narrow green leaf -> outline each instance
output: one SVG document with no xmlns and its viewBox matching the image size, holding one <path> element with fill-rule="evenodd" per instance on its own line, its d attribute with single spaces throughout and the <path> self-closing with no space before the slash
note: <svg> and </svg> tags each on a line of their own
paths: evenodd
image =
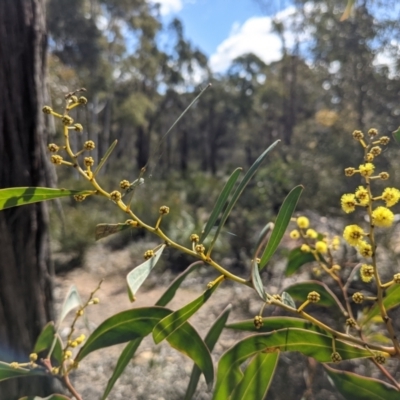
<svg viewBox="0 0 400 400">
<path fill-rule="evenodd" d="M 125 311 L 117 314 L 109 318 L 100 325 L 89 337 L 84 345 L 80 350 L 76 357 L 76 361 L 80 361 L 89 354 L 96 350 L 118 344 L 133 341 L 136 339 L 141 339 L 150 334 L 154 327 L 159 321 L 172 313 L 172 311 L 161 307 L 144 307 Z M 183 322 L 177 330 L 170 335 L 167 340 L 171 346 L 191 358 L 199 367 L 204 374 L 207 382 L 211 382 L 213 377 L 212 359 L 206 345 L 200 337 L 197 332 L 188 322 Z M 124 359 L 120 362 L 121 372 L 122 372 L 126 358 L 133 349 L 133 343 L 131 348 L 127 350 Z"/>
<path fill-rule="evenodd" d="M 49 322 L 48 322 L 42 330 L 40 334 L 35 343 L 33 351 L 35 353 L 41 353 L 41 352 L 49 349 L 52 345 L 55 333 L 56 333 L 54 323 L 53 321 Z"/>
<path fill-rule="evenodd" d="M 97 225 L 95 231 L 95 240 L 98 240 L 107 237 L 111 235 L 122 231 L 131 227 L 131 225 L 126 223 L 110 224 L 103 223 Z"/>
<path fill-rule="evenodd" d="M 290 295 L 290 294 L 284 291 L 281 296 L 282 300 L 282 304 L 283 303 L 293 308 L 297 308 L 296 307 L 295 303 L 293 299 Z"/>
<path fill-rule="evenodd" d="M 233 392 L 229 400 L 264 399 L 273 378 L 279 357 L 279 352 L 278 352 L 266 353 L 258 353 L 252 360 L 246 369 L 243 378 Z"/>
<path fill-rule="evenodd" d="M 303 190 L 303 186 L 297 186 L 288 194 L 283 203 L 279 211 L 275 224 L 274 228 L 271 234 L 270 238 L 264 251 L 262 255 L 261 260 L 259 266 L 261 271 L 264 268 L 276 250 L 281 241 L 284 234 L 290 222 L 293 213 L 297 204 L 299 198 Z"/>
<path fill-rule="evenodd" d="M 162 295 L 155 305 L 158 306 L 166 306 L 174 297 L 178 289 L 187 276 L 201 265 L 205 265 L 202 261 L 198 261 L 193 263 L 192 263 L 187 269 L 177 276 L 167 289 Z"/>
<path fill-rule="evenodd" d="M 212 287 L 208 289 L 200 296 L 180 309 L 172 313 L 163 319 L 157 324 L 153 330 L 153 338 L 156 345 L 166 338 L 177 329 L 195 313 L 199 309 L 202 307 L 218 287 L 220 282 L 216 282 Z"/>
<path fill-rule="evenodd" d="M 122 195 L 122 198 L 128 194 L 132 192 L 139 186 L 143 185 L 144 183 L 144 177 L 143 179 L 140 175 L 139 178 L 135 179 L 126 190 Z M 134 193 L 132 193 L 132 195 L 128 204 L 130 204 L 130 202 Z M 145 171 L 141 171 L 141 175 L 144 174 Z"/>
<path fill-rule="evenodd" d="M 324 334 L 329 335 L 328 333 L 310 322 L 303 319 L 291 317 L 268 317 L 263 319 L 263 324 L 258 330 L 254 325 L 253 319 L 241 321 L 226 325 L 226 328 L 230 329 L 264 333 L 282 329 L 285 328 L 295 328 L 313 331 Z"/>
<path fill-rule="evenodd" d="M 200 243 L 203 243 L 206 238 L 214 226 L 223 208 L 226 203 L 229 196 L 232 191 L 235 184 L 243 168 L 237 168 L 231 175 L 222 190 L 218 198 L 209 218 L 200 238 Z"/>
<path fill-rule="evenodd" d="M 204 341 L 211 353 L 225 325 L 230 313 L 232 307 L 229 304 L 217 318 L 208 332 L 204 340 Z M 188 387 L 185 396 L 184 400 L 190 400 L 192 399 L 197 387 L 201 372 L 201 371 L 197 365 L 194 365 L 192 371 Z"/>
<path fill-rule="evenodd" d="M 211 385 L 214 378 L 214 367 L 210 352 L 207 346 L 198 333 L 189 323 L 185 322 L 171 334 L 166 338 L 171 347 L 172 347 L 191 358 L 204 375 L 207 384 Z"/>
<path fill-rule="evenodd" d="M 53 357 L 60 365 L 63 361 L 62 352 L 62 346 L 60 337 L 56 333 L 54 322 L 51 321 L 45 326 L 36 341 L 33 351 L 35 353 L 40 353 L 51 349 L 51 352 L 45 356 L 48 357 Z"/>
<path fill-rule="evenodd" d="M 114 315 L 106 320 L 95 329 L 77 355 L 76 360 L 80 361 L 90 353 L 101 348 L 111 346 L 116 344 L 128 342 L 138 338 L 142 338 L 150 334 L 156 324 L 163 318 L 172 313 L 170 310 L 160 307 L 146 307 L 128 310 Z"/>
<path fill-rule="evenodd" d="M 84 191 L 74 190 L 60 189 L 37 187 L 16 187 L 14 188 L 0 189 L 0 210 L 1 210 L 17 206 L 25 205 L 48 200 L 76 195 L 86 195 L 93 194 L 93 191 Z"/>
<path fill-rule="evenodd" d="M 299 248 L 294 248 L 290 253 L 288 259 L 288 261 L 285 272 L 285 276 L 290 276 L 294 273 L 302 266 L 307 263 L 316 261 L 315 260 L 315 258 L 313 254 L 309 252 L 304 252 Z"/>
<path fill-rule="evenodd" d="M 30 371 L 28 369 L 22 368 L 13 368 L 7 363 L 1 362 L 0 360 L 0 381 L 12 378 L 15 378 L 28 375 Z"/>
<path fill-rule="evenodd" d="M 45 398 L 40 397 L 36 396 L 26 396 L 19 399 L 20 400 L 70 400 L 72 399 L 68 397 L 60 394 L 53 394 Z"/>
<path fill-rule="evenodd" d="M 343 21 L 348 19 L 349 18 L 355 3 L 355 0 L 348 0 L 345 10 L 341 17 L 340 21 Z"/>
<path fill-rule="evenodd" d="M 259 258 L 259 252 L 261 247 L 266 239 L 266 238 L 270 231 L 272 231 L 275 225 L 274 223 L 270 222 L 268 223 L 267 223 L 261 231 L 258 238 L 255 249 L 252 259 L 255 260 L 253 259 Z"/>
<path fill-rule="evenodd" d="M 267 295 L 264 288 L 260 275 L 259 270 L 259 266 L 256 260 L 252 260 L 251 272 L 251 276 L 254 288 L 261 299 L 265 302 L 267 301 Z"/>
<path fill-rule="evenodd" d="M 3 362 L 0 361 L 0 381 L 1 381 L 14 378 L 30 376 L 44 376 L 48 375 L 44 372 L 44 370 L 40 368 L 30 369 L 18 367 L 19 368 L 14 368 L 10 366 L 10 364 Z"/>
<path fill-rule="evenodd" d="M 328 375 L 332 380 L 336 388 L 346 399 L 357 400 L 398 400 L 400 397 L 400 392 L 393 386 L 379 380 L 358 375 L 354 373 L 343 371 L 339 371 L 325 365 L 325 369 Z"/>
<path fill-rule="evenodd" d="M 62 322 L 69 312 L 78 307 L 82 307 L 83 303 L 81 299 L 77 289 L 75 285 L 71 285 L 71 286 L 67 294 L 63 304 L 57 325 L 57 330 Z"/>
<path fill-rule="evenodd" d="M 231 304 L 229 304 L 222 312 L 217 318 L 209 330 L 204 340 L 209 350 L 212 351 L 219 338 L 221 333 L 224 328 L 232 308 Z"/>
<path fill-rule="evenodd" d="M 307 298 L 308 293 L 315 291 L 320 294 L 320 300 L 317 304 L 320 306 L 329 307 L 338 307 L 341 313 L 346 314 L 346 311 L 340 301 L 327 285 L 321 282 L 317 281 L 305 281 L 285 288 L 285 291 L 291 295 L 294 299 L 299 301 L 304 302 Z"/>
<path fill-rule="evenodd" d="M 170 132 L 181 119 L 189 110 L 203 94 L 210 86 L 211 88 L 211 83 L 210 83 L 205 87 L 204 87 L 196 97 L 192 101 L 180 115 L 174 122 L 168 130 L 162 137 L 159 143 L 159 146 L 161 146 L 161 144 Z"/>
<path fill-rule="evenodd" d="M 121 375 L 132 358 L 137 349 L 142 342 L 142 338 L 138 338 L 133 340 L 129 342 L 120 355 L 112 375 L 109 380 L 105 390 L 101 399 L 101 400 L 105 400 L 111 391 L 115 384 L 117 380 Z"/>
<path fill-rule="evenodd" d="M 297 351 L 320 362 L 330 362 L 332 350 L 332 337 L 315 332 L 294 328 L 288 328 L 251 336 L 238 342 L 221 357 L 218 367 L 217 380 L 213 399 L 227 399 L 234 388 L 233 384 L 238 366 L 251 357 L 261 352 L 288 351 Z M 370 357 L 371 353 L 365 349 L 336 340 L 336 349 L 344 359 L 350 359 L 366 357 Z"/>
<path fill-rule="evenodd" d="M 389 310 L 400 305 L 400 285 L 395 284 L 388 289 L 386 291 L 386 295 L 383 300 L 383 304 L 386 310 Z M 378 304 L 374 304 L 374 305 L 369 312 L 363 322 L 364 325 L 374 317 L 380 314 L 380 312 Z"/>
<path fill-rule="evenodd" d="M 277 140 L 264 151 L 253 164 L 247 172 L 242 180 L 239 185 L 234 192 L 223 214 L 219 225 L 210 245 L 210 249 L 212 249 L 218 237 L 220 232 L 237 201 L 245 188 L 260 166 L 262 162 L 266 156 L 281 140 Z"/>
<path fill-rule="evenodd" d="M 101 159 L 94 172 L 93 171 L 93 176 L 96 177 L 96 176 L 105 163 L 117 144 L 118 141 L 116 139 L 110 146 L 103 157 Z"/>
<path fill-rule="evenodd" d="M 128 293 L 131 302 L 135 301 L 135 297 L 138 290 L 143 283 L 146 279 L 159 260 L 162 253 L 166 246 L 167 245 L 162 245 L 154 254 L 154 256 L 147 260 L 143 263 L 132 270 L 127 276 Z"/>
<path fill-rule="evenodd" d="M 392 132 L 393 137 L 397 144 L 400 144 L 400 127 L 398 127 L 397 130 Z"/>
</svg>

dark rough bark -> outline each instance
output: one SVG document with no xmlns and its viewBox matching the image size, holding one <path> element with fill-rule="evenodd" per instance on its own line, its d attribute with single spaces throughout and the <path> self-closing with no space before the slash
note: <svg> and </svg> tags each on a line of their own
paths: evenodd
<svg viewBox="0 0 400 400">
<path fill-rule="evenodd" d="M 46 43 L 44 0 L 0 0 L 0 183 L 1 188 L 24 186 L 46 186 L 45 161 L 45 137 L 43 116 L 41 112 L 45 90 L 45 65 Z M 48 223 L 47 208 L 45 203 L 0 211 L 0 360 L 9 361 L 27 360 L 36 339 L 45 323 L 52 319 L 52 273 L 49 254 Z M 0 382 L 0 399 L 12 399 L 29 394 L 45 395 L 49 388 L 49 383 L 44 380 L 14 380 Z"/>
</svg>

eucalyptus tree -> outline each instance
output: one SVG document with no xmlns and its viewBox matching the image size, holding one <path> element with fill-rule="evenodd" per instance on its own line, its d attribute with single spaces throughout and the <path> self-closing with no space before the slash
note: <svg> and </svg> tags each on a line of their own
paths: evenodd
<svg viewBox="0 0 400 400">
<path fill-rule="evenodd" d="M 2 166 L 0 170 L 0 187 L 37 186 L 49 186 L 45 156 L 46 131 L 41 110 L 45 100 L 45 63 L 46 47 L 45 0 L 7 0 L 0 3 L 0 155 Z M 0 356 L 3 361 L 26 361 L 27 354 L 31 353 L 36 339 L 43 327 L 53 317 L 52 270 L 49 251 L 48 220 L 47 206 L 43 203 L 28 206 L 25 210 L 10 209 L 0 213 Z M 45 395 L 49 393 L 50 387 L 47 381 L 30 380 L 22 382 L 10 381 L 0 382 L 0 399 L 6 400 L 30 394 Z"/>
</svg>

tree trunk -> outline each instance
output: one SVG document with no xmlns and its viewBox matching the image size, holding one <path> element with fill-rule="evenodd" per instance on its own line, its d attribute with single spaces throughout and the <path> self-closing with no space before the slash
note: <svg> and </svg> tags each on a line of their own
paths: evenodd
<svg viewBox="0 0 400 400">
<path fill-rule="evenodd" d="M 45 144 L 43 116 L 41 112 L 45 91 L 45 65 L 46 39 L 44 0 L 0 0 L 0 7 L 0 188 L 23 186 L 46 186 Z M 38 203 L 33 205 L 0 211 L 0 360 L 5 361 L 27 361 L 36 339 L 42 328 L 52 317 L 52 271 L 49 254 L 48 219 L 46 203 Z M 0 383 L 0 399 L 16 399 L 23 395 L 49 395 L 50 385 L 48 380 L 14 379 Z"/>
</svg>

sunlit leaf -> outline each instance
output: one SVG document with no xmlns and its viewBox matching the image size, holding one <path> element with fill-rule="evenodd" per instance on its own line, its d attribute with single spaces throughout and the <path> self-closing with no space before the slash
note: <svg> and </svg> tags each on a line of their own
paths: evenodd
<svg viewBox="0 0 400 400">
<path fill-rule="evenodd" d="M 95 231 L 95 240 L 98 240 L 107 237 L 111 235 L 122 231 L 131 227 L 131 225 L 129 224 L 124 223 L 110 224 L 103 223 L 97 225 Z"/>
<path fill-rule="evenodd" d="M 131 302 L 135 301 L 136 294 L 140 287 L 146 279 L 159 260 L 162 253 L 166 246 L 162 245 L 154 254 L 154 256 L 147 260 L 143 263 L 132 270 L 127 276 L 128 293 Z"/>
<path fill-rule="evenodd" d="M 205 337 L 204 341 L 210 352 L 212 351 L 222 331 L 229 316 L 231 309 L 231 305 L 228 305 L 215 321 Z M 192 399 L 197 387 L 198 382 L 200 377 L 201 371 L 197 365 L 194 365 L 192 371 L 189 383 L 186 394 L 184 399 L 188 400 Z"/>
<path fill-rule="evenodd" d="M 290 295 L 290 294 L 285 291 L 284 291 L 281 296 L 282 300 L 282 304 L 283 303 L 293 308 L 297 308 L 296 307 L 295 303 L 293 299 Z"/>
<path fill-rule="evenodd" d="M 386 295 L 383 300 L 383 304 L 386 310 L 389 310 L 400 305 L 400 285 L 394 285 L 387 289 L 386 291 Z M 371 320 L 374 317 L 380 314 L 379 304 L 378 306 L 377 302 L 371 309 L 363 321 L 363 324 L 365 324 Z"/>
<path fill-rule="evenodd" d="M 125 343 L 138 338 L 142 338 L 150 334 L 156 324 L 163 318 L 170 314 L 170 310 L 160 307 L 146 307 L 128 310 L 118 313 L 107 319 L 95 329 L 77 355 L 76 360 L 79 361 L 95 350 L 121 343 Z"/>
<path fill-rule="evenodd" d="M 247 172 L 238 186 L 234 192 L 221 218 L 220 223 L 210 245 L 210 249 L 212 249 L 218 237 L 220 232 L 232 210 L 240 196 L 251 179 L 257 171 L 263 161 L 268 153 L 281 141 L 277 140 L 264 151 L 253 164 Z"/>
<path fill-rule="evenodd" d="M 267 295 L 264 288 L 260 275 L 259 271 L 259 267 L 257 261 L 253 259 L 251 269 L 251 276 L 254 288 L 259 296 L 265 303 L 267 300 Z"/>
<path fill-rule="evenodd" d="M 93 191 L 84 191 L 74 190 L 60 189 L 37 187 L 16 187 L 14 188 L 0 189 L 0 210 L 23 205 L 65 197 L 76 195 L 86 195 L 93 194 Z"/>
<path fill-rule="evenodd" d="M 103 157 L 101 159 L 94 172 L 93 173 L 94 177 L 96 177 L 96 176 L 103 166 L 114 149 L 117 144 L 118 141 L 116 139 L 110 146 Z"/>
<path fill-rule="evenodd" d="M 180 309 L 172 313 L 160 321 L 155 327 L 153 331 L 153 338 L 156 345 L 166 338 L 173 332 L 177 329 L 186 321 L 198 310 L 202 307 L 218 287 L 220 282 L 216 282 L 212 287 L 208 289 L 200 296 Z"/>
<path fill-rule="evenodd" d="M 121 375 L 132 358 L 137 349 L 142 342 L 142 338 L 138 338 L 133 340 L 128 343 L 120 355 L 116 365 L 114 369 L 113 373 L 108 382 L 105 390 L 101 399 L 101 400 L 105 400 L 111 391 L 115 384 L 118 379 Z"/>
<path fill-rule="evenodd" d="M 65 318 L 69 312 L 78 307 L 82 307 L 83 303 L 81 299 L 77 289 L 75 285 L 71 285 L 71 286 L 65 298 L 64 302 L 62 306 L 61 311 L 57 325 L 57 329 Z"/>
<path fill-rule="evenodd" d="M 285 328 L 295 328 L 313 331 L 316 332 L 328 335 L 328 333 L 310 322 L 303 319 L 291 317 L 267 317 L 263 319 L 263 325 L 258 329 L 256 329 L 253 319 L 236 322 L 226 325 L 226 328 L 230 329 L 247 331 L 263 333 L 278 330 Z"/>
<path fill-rule="evenodd" d="M 260 271 L 264 268 L 276 250 L 281 241 L 284 234 L 290 222 L 292 215 L 295 210 L 298 200 L 303 190 L 303 186 L 297 186 L 291 190 L 285 199 L 279 211 L 275 224 L 274 228 L 269 239 L 266 247 L 261 257 L 259 265 Z"/>
<path fill-rule="evenodd" d="M 328 375 L 332 380 L 336 388 L 346 399 L 359 400 L 398 400 L 400 397 L 400 392 L 393 386 L 379 380 L 358 375 L 354 373 L 343 371 L 339 371 L 325 365 L 325 368 Z"/>
<path fill-rule="evenodd" d="M 246 369 L 243 377 L 232 393 L 230 400 L 264 399 L 273 378 L 279 357 L 279 351 L 269 353 L 259 353 L 253 357 L 253 358 Z"/>
<path fill-rule="evenodd" d="M 84 345 L 77 354 L 76 361 L 80 361 L 93 351 L 118 344 L 132 341 L 136 339 L 141 339 L 150 334 L 154 327 L 159 321 L 172 313 L 172 311 L 161 307 L 144 307 L 125 311 L 117 314 L 109 318 L 100 325 L 89 337 Z M 198 365 L 208 382 L 212 382 L 213 370 L 211 357 L 206 345 L 193 327 L 187 322 L 183 322 L 180 327 L 167 338 L 168 343 L 175 349 L 188 356 Z M 123 369 L 126 358 L 120 363 L 121 371 Z M 125 353 L 127 357 L 134 346 L 132 343 L 132 348 Z"/>
<path fill-rule="evenodd" d="M 155 305 L 158 306 L 166 306 L 174 297 L 178 289 L 187 276 L 201 265 L 205 265 L 202 261 L 198 261 L 193 263 L 184 271 L 175 278 L 175 279 L 166 290 L 162 295 Z"/>
<path fill-rule="evenodd" d="M 307 299 L 307 295 L 314 290 L 320 294 L 320 299 L 317 304 L 318 306 L 331 307 L 338 307 L 341 313 L 346 313 L 345 309 L 335 294 L 331 291 L 327 285 L 321 282 L 317 281 L 304 281 L 285 288 L 285 291 L 288 293 L 296 300 L 303 302 Z"/>
<path fill-rule="evenodd" d="M 204 241 L 214 226 L 223 208 L 227 201 L 229 196 L 232 191 L 235 184 L 242 170 L 241 168 L 237 168 L 231 175 L 222 190 L 211 213 L 206 225 L 201 235 L 200 240 L 200 244 Z"/>
<path fill-rule="evenodd" d="M 267 236 L 273 229 L 275 225 L 274 223 L 270 222 L 268 223 L 267 223 L 261 231 L 258 238 L 255 248 L 255 251 L 252 258 L 253 259 L 259 258 L 259 253 L 258 255 L 261 246 L 262 246 L 265 241 Z"/>
<path fill-rule="evenodd" d="M 315 332 L 302 329 L 292 328 L 288 328 L 251 336 L 244 339 L 238 342 L 226 352 L 222 356 L 218 365 L 217 380 L 213 399 L 227 399 L 237 384 L 237 371 L 240 365 L 249 358 L 261 352 L 290 351 L 296 351 L 313 358 L 320 362 L 330 362 L 332 351 L 332 337 Z M 366 349 L 336 340 L 336 351 L 338 351 L 344 360 L 358 358 L 371 357 L 371 353 Z"/>
<path fill-rule="evenodd" d="M 290 253 L 288 258 L 288 262 L 286 267 L 285 274 L 286 276 L 290 276 L 294 273 L 302 266 L 307 263 L 316 261 L 315 260 L 315 258 L 313 254 L 309 252 L 304 252 L 299 248 L 294 248 Z"/>
</svg>

